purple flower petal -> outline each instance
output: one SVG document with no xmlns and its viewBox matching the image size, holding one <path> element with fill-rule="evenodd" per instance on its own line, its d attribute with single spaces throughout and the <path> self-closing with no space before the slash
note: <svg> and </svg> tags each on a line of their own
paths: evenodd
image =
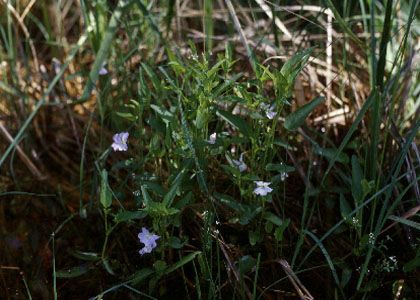
<svg viewBox="0 0 420 300">
<path fill-rule="evenodd" d="M 127 132 L 120 132 L 122 133 L 118 133 L 113 136 L 113 144 L 110 146 L 112 147 L 114 151 L 127 151 L 128 149 L 127 140 L 128 142 L 129 133 Z"/>
<path fill-rule="evenodd" d="M 143 227 L 141 232 L 138 235 L 140 242 L 144 244 L 143 248 L 139 250 L 139 255 L 143 255 L 147 253 L 151 253 L 153 249 L 157 247 L 157 245 L 156 241 L 160 238 L 158 235 L 151 233 L 144 227 Z"/>
</svg>

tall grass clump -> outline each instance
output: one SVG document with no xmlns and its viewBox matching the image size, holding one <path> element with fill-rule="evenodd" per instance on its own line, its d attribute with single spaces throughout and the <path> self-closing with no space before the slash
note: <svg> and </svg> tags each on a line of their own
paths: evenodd
<svg viewBox="0 0 420 300">
<path fill-rule="evenodd" d="M 0 0 L 0 232 L 0 299 L 132 299 L 360 299 L 415 299 L 418 293 L 420 256 L 419 138 L 419 54 L 420 46 L 419 1 L 392 0 L 376 1 L 249 1 L 229 0 L 219 1 L 75 0 L 51 1 Z"/>
</svg>

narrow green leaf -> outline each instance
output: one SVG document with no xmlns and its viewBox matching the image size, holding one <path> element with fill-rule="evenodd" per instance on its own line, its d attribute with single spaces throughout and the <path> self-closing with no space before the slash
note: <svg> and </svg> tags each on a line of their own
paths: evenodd
<svg viewBox="0 0 420 300">
<path fill-rule="evenodd" d="M 305 230 L 305 233 L 309 235 L 315 242 L 321 250 L 321 251 L 323 254 L 331 271 L 336 284 L 339 285 L 340 283 L 339 279 L 338 278 L 337 273 L 332 260 L 326 249 L 323 245 L 321 240 L 316 237 L 313 233 L 307 230 Z"/>
<path fill-rule="evenodd" d="M 127 4 L 127 1 L 119 1 L 117 7 L 113 13 L 110 20 L 106 31 L 102 41 L 98 52 L 90 73 L 82 95 L 79 101 L 85 101 L 89 98 L 92 91 L 95 86 L 95 84 L 99 77 L 99 72 L 103 65 L 108 55 L 109 50 L 114 39 L 114 36 L 117 30 L 123 11 Z"/>
<path fill-rule="evenodd" d="M 358 206 L 361 203 L 363 195 L 362 184 L 361 185 L 363 178 L 361 167 L 358 159 L 357 156 L 353 155 L 351 159 L 352 169 L 352 187 L 351 185 L 352 190 L 352 194 L 354 199 Z"/>
<path fill-rule="evenodd" d="M 121 211 L 114 215 L 114 220 L 116 223 L 127 222 L 133 220 L 141 219 L 147 216 L 147 213 L 144 211 Z"/>
<path fill-rule="evenodd" d="M 105 209 L 110 207 L 112 203 L 112 195 L 108 185 L 108 173 L 104 168 L 101 173 L 101 177 L 100 194 L 100 201 L 102 205 Z"/>
<path fill-rule="evenodd" d="M 298 129 L 305 121 L 305 120 L 310 113 L 319 105 L 323 102 L 325 98 L 323 97 L 317 97 L 310 102 L 306 104 L 301 107 L 296 111 L 287 116 L 284 125 L 285 128 L 290 131 L 294 131 Z"/>
<path fill-rule="evenodd" d="M 167 207 L 170 207 L 183 180 L 185 173 L 185 168 L 182 170 L 181 170 L 174 180 L 169 191 L 168 192 L 164 197 L 163 202 Z"/>
<path fill-rule="evenodd" d="M 331 160 L 335 159 L 335 161 L 345 164 L 346 164 L 349 162 L 349 158 L 348 157 L 345 153 L 341 152 L 337 155 L 338 149 L 328 148 L 315 147 L 314 150 L 315 153 L 326 158 L 331 161 Z"/>
<path fill-rule="evenodd" d="M 168 274 L 176 270 L 186 264 L 193 260 L 197 255 L 201 254 L 201 251 L 195 251 L 197 252 L 193 252 L 185 256 L 177 262 L 172 265 L 165 270 L 164 273 L 167 274 Z"/>
<path fill-rule="evenodd" d="M 278 226 L 281 226 L 283 222 L 281 218 L 272 213 L 267 211 L 263 214 L 263 218 Z"/>
<path fill-rule="evenodd" d="M 145 63 L 141 63 L 142 68 L 145 70 L 148 76 L 151 80 L 154 88 L 155 88 L 156 91 L 158 91 L 162 90 L 162 87 L 160 81 L 158 77 L 151 67 L 147 64 Z"/>
<path fill-rule="evenodd" d="M 419 268 L 420 266 L 420 252 L 418 252 L 416 256 L 416 257 L 409 261 L 405 264 L 404 263 L 403 270 L 406 272 L 410 272 L 415 270 Z"/>
<path fill-rule="evenodd" d="M 141 282 L 155 272 L 155 271 L 149 268 L 143 268 L 135 273 L 129 277 L 129 281 L 133 284 L 135 285 Z"/>
<path fill-rule="evenodd" d="M 331 10 L 333 12 L 334 16 L 343 30 L 355 41 L 358 45 L 363 47 L 364 44 L 363 43 L 352 30 L 348 25 L 348 22 L 343 19 L 334 5 L 332 1 L 333 0 L 326 0 L 327 4 Z"/>
<path fill-rule="evenodd" d="M 279 75 L 283 76 L 287 81 L 290 84 L 294 82 L 297 76 L 301 71 L 307 62 L 313 50 L 313 48 L 309 48 L 301 51 L 299 51 L 295 54 L 289 59 L 288 59 L 282 67 Z M 279 82 L 283 81 L 282 80 L 281 77 L 278 78 Z M 269 76 L 272 77 L 273 75 Z"/>
<path fill-rule="evenodd" d="M 321 186 L 322 185 L 328 174 L 331 169 L 338 158 L 340 154 L 349 141 L 351 137 L 357 128 L 357 127 L 362 120 L 367 111 L 372 104 L 374 93 L 368 97 L 368 98 L 363 105 L 355 120 L 354 121 L 349 130 L 335 154 L 333 158 L 330 161 L 327 169 L 325 173 L 321 182 Z"/>
<path fill-rule="evenodd" d="M 22 96 L 22 93 L 13 87 L 6 84 L 5 82 L 1 81 L 0 82 L 0 90 L 2 90 L 10 94 L 15 96 L 20 97 Z"/>
<path fill-rule="evenodd" d="M 415 222 L 410 220 L 393 215 L 392 215 L 387 218 L 389 219 L 398 222 L 404 225 L 409 226 L 415 229 L 420 230 L 420 223 Z"/>
<path fill-rule="evenodd" d="M 341 214 L 344 219 L 348 221 L 349 220 L 349 216 L 352 210 L 350 206 L 346 200 L 343 194 L 340 194 L 340 208 Z"/>
<path fill-rule="evenodd" d="M 251 128 L 246 122 L 246 121 L 239 116 L 231 114 L 230 112 L 219 110 L 216 114 L 224 120 L 236 128 L 246 137 L 250 138 L 253 134 L 253 132 Z"/>
<path fill-rule="evenodd" d="M 205 48 L 208 53 L 212 50 L 213 38 L 213 1 L 211 0 L 204 0 L 204 14 L 203 18 L 204 18 L 203 22 L 204 26 L 204 33 L 206 37 L 205 44 Z"/>
<path fill-rule="evenodd" d="M 101 257 L 97 254 L 99 253 L 89 252 L 85 252 L 76 250 L 74 251 L 70 251 L 71 255 L 72 255 L 77 258 L 82 260 L 89 261 L 98 261 L 100 258 Z"/>
<path fill-rule="evenodd" d="M 78 277 L 88 272 L 89 268 L 88 269 L 87 265 L 80 265 L 82 266 L 78 266 L 65 270 L 60 270 L 56 271 L 56 277 L 59 278 L 71 278 Z"/>
</svg>

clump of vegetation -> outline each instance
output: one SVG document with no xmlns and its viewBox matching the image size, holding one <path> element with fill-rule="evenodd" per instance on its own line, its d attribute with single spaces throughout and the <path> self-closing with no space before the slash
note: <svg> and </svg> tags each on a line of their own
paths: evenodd
<svg viewBox="0 0 420 300">
<path fill-rule="evenodd" d="M 420 126 L 419 109 L 419 1 L 299 1 L 298 5 L 292 1 L 188 1 L 106 0 L 20 1 L 0 1 L 0 133 L 0 201 L 1 254 L 0 259 L 0 298 L 5 299 L 100 299 L 123 298 L 168 299 L 268 299 L 279 298 L 324 299 L 375 298 L 413 299 L 418 291 L 420 258 L 419 213 L 420 208 L 418 130 Z"/>
</svg>

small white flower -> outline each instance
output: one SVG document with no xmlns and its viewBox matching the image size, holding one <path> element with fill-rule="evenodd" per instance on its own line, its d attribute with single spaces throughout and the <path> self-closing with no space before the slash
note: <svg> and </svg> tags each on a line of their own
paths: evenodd
<svg viewBox="0 0 420 300">
<path fill-rule="evenodd" d="M 376 238 L 374 233 L 370 232 L 372 233 L 369 233 L 369 238 L 368 243 L 372 245 L 376 244 L 375 243 Z"/>
<path fill-rule="evenodd" d="M 215 144 L 216 142 L 217 134 L 215 131 L 214 133 L 210 135 L 209 140 L 207 142 L 210 144 Z"/>
<path fill-rule="evenodd" d="M 244 163 L 243 158 L 243 153 L 242 153 L 239 160 L 235 160 L 233 159 L 232 161 L 234 165 L 238 168 L 240 172 L 244 172 L 247 168 L 247 165 Z"/>
<path fill-rule="evenodd" d="M 285 181 L 286 178 L 290 176 L 287 175 L 289 174 L 285 172 L 281 172 L 280 177 L 280 178 L 282 182 Z"/>
<path fill-rule="evenodd" d="M 273 189 L 268 186 L 272 183 L 271 182 L 255 181 L 255 182 L 257 186 L 254 190 L 254 194 L 258 195 L 265 196 L 273 191 Z"/>
<path fill-rule="evenodd" d="M 359 219 L 355 217 L 352 217 L 351 222 L 354 227 L 361 227 L 361 225 Z"/>
</svg>

